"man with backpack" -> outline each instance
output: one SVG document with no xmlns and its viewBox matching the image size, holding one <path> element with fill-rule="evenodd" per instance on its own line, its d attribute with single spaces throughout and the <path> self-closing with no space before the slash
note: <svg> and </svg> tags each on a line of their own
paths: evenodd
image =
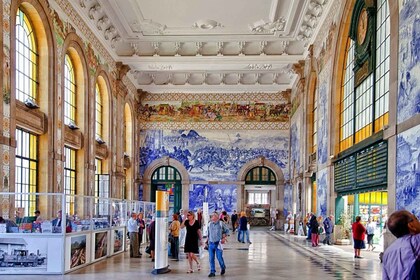
<svg viewBox="0 0 420 280">
<path fill-rule="evenodd" d="M 221 270 L 221 275 L 224 275 L 226 270 L 226 266 L 224 262 L 223 255 L 223 245 L 226 241 L 229 231 L 227 225 L 223 222 L 219 220 L 219 216 L 217 212 L 214 212 L 211 217 L 211 221 L 208 225 L 208 237 L 207 241 L 209 254 L 210 269 L 210 273 L 207 277 L 215 277 L 216 270 L 215 267 L 215 256 L 217 257 Z"/>
</svg>

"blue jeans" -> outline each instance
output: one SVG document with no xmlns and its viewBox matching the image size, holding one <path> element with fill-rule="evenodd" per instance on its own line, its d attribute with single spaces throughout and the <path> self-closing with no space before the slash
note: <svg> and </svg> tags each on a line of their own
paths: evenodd
<svg viewBox="0 0 420 280">
<path fill-rule="evenodd" d="M 245 236 L 246 234 L 246 239 L 248 243 L 250 243 L 249 234 L 249 230 L 244 230 L 242 231 L 241 229 L 241 242 L 244 242 Z"/>
<path fill-rule="evenodd" d="M 209 255 L 210 269 L 210 273 L 214 273 L 216 272 L 215 265 L 215 254 L 217 258 L 221 269 L 225 269 L 226 267 L 223 258 L 223 250 L 221 250 L 218 248 L 219 242 L 209 242 L 208 249 Z"/>
</svg>

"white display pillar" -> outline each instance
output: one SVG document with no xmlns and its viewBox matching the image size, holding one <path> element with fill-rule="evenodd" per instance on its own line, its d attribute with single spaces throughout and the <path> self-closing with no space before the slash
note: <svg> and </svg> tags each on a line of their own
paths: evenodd
<svg viewBox="0 0 420 280">
<path fill-rule="evenodd" d="M 169 200 L 169 193 L 166 191 L 156 191 L 156 208 L 155 231 L 155 262 L 154 269 L 151 274 L 160 274 L 167 273 L 171 271 L 168 264 L 168 222 Z"/>
</svg>

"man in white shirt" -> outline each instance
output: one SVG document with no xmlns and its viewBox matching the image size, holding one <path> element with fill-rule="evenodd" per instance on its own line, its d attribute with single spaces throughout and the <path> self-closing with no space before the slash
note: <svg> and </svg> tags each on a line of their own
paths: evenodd
<svg viewBox="0 0 420 280">
<path fill-rule="evenodd" d="M 136 213 L 132 212 L 131 217 L 127 222 L 127 230 L 129 234 L 130 242 L 130 258 L 140 258 L 139 251 L 139 247 L 138 236 L 139 226 Z"/>
</svg>

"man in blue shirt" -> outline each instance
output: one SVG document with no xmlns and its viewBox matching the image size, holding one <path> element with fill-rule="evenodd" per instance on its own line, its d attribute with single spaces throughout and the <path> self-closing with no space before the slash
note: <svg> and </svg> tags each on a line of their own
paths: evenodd
<svg viewBox="0 0 420 280">
<path fill-rule="evenodd" d="M 334 225 L 333 220 L 334 216 L 330 215 L 329 217 L 325 218 L 324 222 L 323 223 L 325 231 L 326 236 L 324 240 L 323 239 L 323 244 L 325 244 L 332 245 L 331 236 L 332 232 L 333 234 Z"/>
<path fill-rule="evenodd" d="M 215 254 L 217 258 L 221 269 L 221 275 L 225 275 L 226 266 L 224 262 L 223 255 L 223 249 L 222 244 L 226 243 L 226 237 L 228 236 L 229 230 L 226 224 L 219 220 L 219 216 L 217 212 L 214 212 L 211 217 L 211 221 L 208 225 L 208 239 L 207 241 L 208 245 L 210 268 L 210 273 L 207 277 L 215 277 L 215 271 L 216 273 L 215 264 Z"/>
<path fill-rule="evenodd" d="M 411 269 L 419 256 L 420 240 L 420 223 L 415 215 L 405 210 L 400 210 L 391 214 L 387 222 L 387 227 L 397 239 L 385 250 L 383 257 L 383 271 L 382 278 L 383 280 L 396 279 L 400 279 L 402 280 L 409 279 L 409 274 Z"/>
</svg>

